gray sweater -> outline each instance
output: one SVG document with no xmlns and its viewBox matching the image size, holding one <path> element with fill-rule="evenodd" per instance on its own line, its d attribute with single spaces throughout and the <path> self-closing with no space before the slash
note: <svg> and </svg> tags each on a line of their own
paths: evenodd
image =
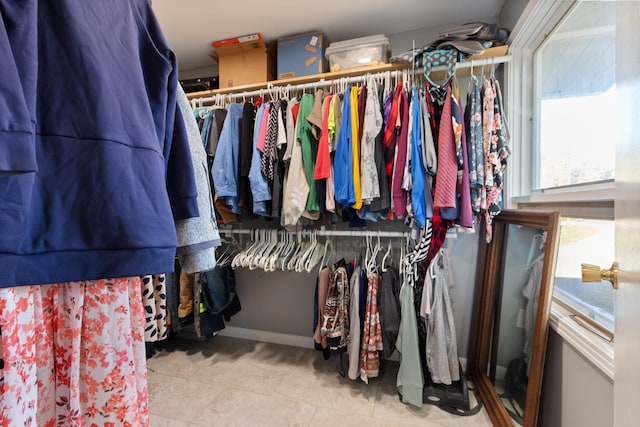
<svg viewBox="0 0 640 427">
<path fill-rule="evenodd" d="M 178 239 L 178 247 L 176 253 L 182 269 L 189 273 L 203 272 L 214 269 L 216 265 L 215 248 L 221 244 L 214 211 L 212 192 L 208 175 L 207 159 L 199 130 L 189 102 L 182 88 L 178 85 L 177 97 L 178 103 L 187 131 L 198 195 L 197 199 L 200 216 L 183 220 L 176 221 L 176 227 Z"/>
</svg>

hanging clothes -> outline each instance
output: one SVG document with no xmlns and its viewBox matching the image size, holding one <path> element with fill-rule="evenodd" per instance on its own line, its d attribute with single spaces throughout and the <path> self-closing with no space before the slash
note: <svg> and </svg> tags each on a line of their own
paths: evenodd
<svg viewBox="0 0 640 427">
<path fill-rule="evenodd" d="M 486 207 L 486 193 L 484 190 L 484 152 L 482 130 L 482 106 L 480 94 L 480 88 L 478 80 L 473 75 L 472 80 L 472 85 L 467 97 L 467 104 L 465 110 L 465 117 L 469 155 L 469 177 L 470 181 L 472 210 L 474 214 L 481 214 L 484 205 Z"/>
<path fill-rule="evenodd" d="M 398 105 L 399 112 L 397 118 L 397 130 L 398 130 L 394 160 L 391 195 L 392 199 L 392 206 L 396 216 L 403 217 L 407 215 L 407 193 L 402 187 L 405 165 L 407 156 L 409 121 L 409 105 L 406 91 L 400 86 L 399 104 Z"/>
<path fill-rule="evenodd" d="M 312 132 L 312 124 L 306 121 L 314 106 L 314 96 L 309 94 L 304 94 L 301 99 L 296 136 L 301 145 L 302 155 L 302 160 L 305 178 L 309 187 L 309 191 L 305 206 L 305 210 L 311 213 L 318 213 L 319 209 L 314 178 L 315 160 L 317 152 L 317 142 Z"/>
<path fill-rule="evenodd" d="M 2 202 L 0 206 L 0 287 L 143 275 L 172 269 L 177 243 L 173 220 L 198 216 L 197 193 L 184 124 L 176 102 L 178 82 L 176 57 L 167 44 L 148 0 L 87 5 L 74 2 L 2 4 L 2 18 L 0 74 L 3 82 L 0 89 L 0 170 L 2 174 Z"/>
<path fill-rule="evenodd" d="M 168 337 L 168 329 L 167 320 L 168 312 L 166 286 L 165 287 L 166 278 L 165 274 L 159 274 L 155 275 L 150 275 L 141 277 L 141 292 L 145 317 L 145 324 L 144 328 L 145 342 L 154 342 L 163 340 Z"/>
<path fill-rule="evenodd" d="M 360 176 L 360 132 L 358 87 L 351 87 L 350 93 L 351 113 L 350 119 L 351 121 L 351 142 L 352 146 L 351 150 L 352 158 L 351 157 L 352 165 L 352 174 L 351 179 L 354 193 L 353 194 L 353 203 L 350 207 L 357 210 L 362 207 L 361 187 Z"/>
<path fill-rule="evenodd" d="M 251 166 L 253 154 L 253 145 L 254 125 L 256 113 L 256 107 L 250 103 L 244 103 L 241 122 L 238 163 L 238 207 L 244 212 L 252 212 L 252 200 L 250 186 L 249 174 Z"/>
<path fill-rule="evenodd" d="M 198 283 L 200 290 L 200 323 L 199 327 L 201 336 L 209 338 L 226 327 L 224 321 L 229 321 L 232 316 L 240 312 L 241 308 L 240 300 L 236 290 L 236 286 L 235 273 L 231 266 L 227 265 L 199 274 Z"/>
<path fill-rule="evenodd" d="M 346 351 L 349 340 L 349 319 L 348 315 L 349 309 L 349 279 L 345 267 L 338 267 L 331 276 L 327 299 L 323 315 L 323 321 L 321 331 L 323 337 L 326 337 L 330 348 L 333 352 L 341 353 Z"/>
<path fill-rule="evenodd" d="M 396 155 L 396 150 L 397 136 L 399 129 L 397 122 L 399 114 L 401 91 L 402 93 L 402 85 L 399 83 L 389 104 L 385 103 L 385 121 L 386 125 L 383 140 L 385 167 L 389 189 L 392 189 L 394 163 Z M 386 112 L 388 104 L 388 111 L 388 115 Z"/>
<path fill-rule="evenodd" d="M 243 113 L 244 105 L 235 103 L 229 106 L 228 113 L 221 132 L 212 168 L 213 178 L 216 193 L 218 197 L 224 199 L 230 207 L 232 212 L 239 215 L 241 212 L 238 206 L 238 163 L 241 121 Z"/>
<path fill-rule="evenodd" d="M 322 106 L 322 123 L 319 137 L 317 158 L 316 159 L 314 173 L 314 179 L 317 180 L 326 179 L 330 177 L 330 172 L 331 162 L 330 155 L 331 151 L 329 139 L 329 124 L 328 126 L 331 103 L 333 99 L 333 95 L 328 95 L 324 100 Z"/>
<path fill-rule="evenodd" d="M 351 206 L 355 203 L 355 192 L 352 178 L 353 174 L 353 147 L 352 143 L 351 114 L 352 107 L 351 102 L 351 88 L 348 88 L 346 92 L 350 96 L 345 96 L 342 106 L 342 114 L 343 120 L 338 134 L 334 159 L 334 174 L 335 194 L 336 202 L 345 209 Z"/>
<path fill-rule="evenodd" d="M 411 202 L 413 215 L 421 228 L 426 225 L 427 215 L 426 199 L 425 198 L 426 172 L 424 167 L 422 149 L 423 144 L 422 137 L 422 115 L 420 109 L 420 102 L 417 88 L 413 87 L 412 93 L 411 110 L 413 114 L 411 138 L 411 165 L 410 169 L 411 179 Z"/>
<path fill-rule="evenodd" d="M 208 171 L 207 159 L 195 119 L 190 112 L 191 107 L 182 88 L 178 85 L 177 93 L 178 107 L 183 119 L 188 139 L 197 191 L 197 199 L 199 216 L 192 218 L 176 220 L 175 224 L 178 241 L 178 246 L 176 250 L 176 255 L 182 267 L 186 272 L 191 273 L 213 269 L 216 265 L 215 248 L 221 245 L 220 237 L 214 212 L 212 191 Z"/>
<path fill-rule="evenodd" d="M 285 163 L 289 163 L 291 159 L 293 151 L 293 148 L 296 136 L 295 130 L 296 122 L 294 118 L 294 111 L 295 107 L 299 105 L 299 101 L 295 98 L 288 100 L 286 112 L 286 128 L 287 144 L 285 152 L 283 159 Z"/>
<path fill-rule="evenodd" d="M 263 153 L 259 150 L 260 141 L 266 139 L 266 131 L 271 108 L 271 104 L 262 104 L 259 108 L 256 114 L 256 119 L 254 124 L 253 143 L 253 151 L 249 175 L 250 185 L 253 201 L 253 214 L 261 216 L 268 216 L 270 213 L 267 206 L 267 202 L 271 200 L 271 193 L 268 181 L 261 170 L 262 159 Z"/>
<path fill-rule="evenodd" d="M 434 197 L 434 206 L 441 208 L 456 208 L 456 197 L 457 165 L 455 143 L 455 138 L 452 126 L 452 113 L 451 88 L 448 84 L 445 88 L 446 92 L 444 99 L 443 107 L 439 124 L 438 141 L 438 166 Z"/>
<path fill-rule="evenodd" d="M 280 111 L 280 100 L 275 101 L 270 103 L 270 106 L 266 121 L 266 127 L 264 140 L 262 142 L 261 159 L 260 168 L 262 175 L 266 178 L 268 182 L 272 182 L 274 178 L 274 166 L 277 161 L 277 153 L 276 149 L 278 141 L 278 119 Z"/>
<path fill-rule="evenodd" d="M 281 220 L 281 224 L 285 227 L 296 226 L 302 215 L 305 209 L 310 189 L 307 180 L 303 164 L 303 160 L 301 143 L 295 137 L 292 143 L 292 151 L 283 198 L 283 206 Z M 297 121 L 294 130 L 294 134 L 297 134 L 297 128 L 301 121 Z M 300 104 L 296 104 L 292 109 L 292 114 L 295 121 L 295 107 Z"/>
<path fill-rule="evenodd" d="M 361 336 L 362 330 L 361 326 L 359 309 L 360 293 L 360 277 L 362 269 L 361 266 L 356 266 L 350 280 L 350 287 L 349 318 L 350 328 L 349 333 L 350 339 L 347 347 L 347 351 L 349 355 L 349 363 L 348 376 L 351 380 L 355 380 L 361 376 L 361 368 L 360 364 L 361 356 Z"/>
<path fill-rule="evenodd" d="M 487 197 L 485 214 L 486 232 L 486 241 L 490 243 L 492 236 L 492 223 L 493 219 L 502 209 L 503 173 L 506 167 L 508 155 L 510 154 L 507 143 L 506 134 L 503 129 L 503 115 L 501 95 L 499 91 L 499 85 L 497 81 L 486 79 L 484 89 L 485 98 L 488 98 L 486 110 L 484 111 L 483 120 L 489 120 L 491 123 L 485 126 L 483 121 L 483 138 L 485 150 L 485 184 Z M 489 116 L 489 110 L 492 106 L 493 115 Z"/>
<path fill-rule="evenodd" d="M 278 113 L 277 124 L 278 129 L 277 134 L 276 153 L 273 166 L 274 176 L 271 186 L 271 217 L 278 218 L 281 214 L 285 172 L 286 170 L 284 159 L 287 141 L 286 128 L 283 117 L 287 109 L 287 100 L 281 100 Z"/>
<path fill-rule="evenodd" d="M 324 353 L 325 359 L 328 359 L 328 349 L 329 351 L 328 337 L 322 334 L 322 327 L 324 319 L 324 310 L 325 310 L 330 283 L 331 269 L 325 266 L 318 272 L 318 276 L 314 298 L 315 302 L 314 307 L 313 336 L 314 344 L 315 349 Z"/>
<path fill-rule="evenodd" d="M 379 293 L 378 304 L 382 334 L 383 350 L 382 356 L 387 359 L 391 357 L 396 348 L 396 342 L 399 332 L 401 316 L 400 299 L 400 280 L 397 268 L 392 266 L 383 271 Z"/>
<path fill-rule="evenodd" d="M 449 286 L 447 279 L 449 272 L 449 261 L 445 251 L 441 250 L 438 255 L 434 258 L 429 266 L 429 272 L 425 281 L 427 286 L 433 286 L 430 311 L 426 318 L 427 329 L 426 350 L 426 362 L 433 382 L 449 385 L 454 381 L 460 381 L 455 325 L 451 303 L 448 290 Z"/>
<path fill-rule="evenodd" d="M 360 354 L 360 377 L 363 382 L 368 383 L 368 378 L 373 378 L 378 376 L 380 363 L 379 356 L 379 352 L 383 350 L 382 333 L 378 308 L 377 300 L 380 281 L 380 274 L 374 273 L 368 276 L 367 299 L 361 349 Z"/>
<path fill-rule="evenodd" d="M 427 105 L 425 92 L 421 92 L 420 96 L 421 124 L 421 128 L 423 139 L 422 154 L 423 152 L 423 165 L 425 172 L 424 196 L 425 210 L 425 215 L 426 219 L 432 219 L 434 209 L 432 192 L 433 188 L 433 178 L 435 177 L 437 169 L 437 157 L 435 149 L 435 144 L 430 124 L 429 109 Z"/>
<path fill-rule="evenodd" d="M 193 322 L 194 312 L 194 307 L 198 305 L 194 301 L 195 274 L 189 274 L 181 269 L 179 279 L 179 297 L 178 316 L 178 320 L 184 324 L 189 324 Z"/>
<path fill-rule="evenodd" d="M 362 124 L 361 159 L 361 177 L 360 181 L 362 186 L 361 196 L 364 204 L 370 205 L 374 198 L 380 197 L 380 191 L 377 171 L 374 157 L 375 149 L 375 139 L 380 132 L 383 124 L 383 119 L 378 100 L 378 91 L 377 84 L 374 79 L 369 79 L 366 94 L 364 117 Z"/>
<path fill-rule="evenodd" d="M 106 425 L 110 424 L 140 426 L 148 425 L 149 421 L 146 375 L 146 360 L 143 328 L 145 323 L 142 304 L 140 277 L 130 278 L 107 279 L 36 286 L 24 286 L 0 289 L 0 322 L 4 379 L 0 384 L 0 418 L 5 426 L 29 424 L 41 426 L 66 425 Z"/>
<path fill-rule="evenodd" d="M 458 224 L 462 227 L 469 229 L 473 232 L 473 220 L 469 168 L 469 159 L 464 116 L 462 116 L 459 99 L 457 96 L 454 100 L 454 114 L 461 126 L 461 146 L 458 154 L 462 156 L 461 174 L 459 166 L 458 183 L 458 193 L 460 196 L 460 202 L 458 206 L 459 211 L 458 216 Z"/>
<path fill-rule="evenodd" d="M 387 179 L 385 157 L 383 142 L 385 131 L 385 116 L 390 108 L 391 99 L 390 94 L 385 98 L 385 91 L 379 89 L 378 98 L 379 107 L 382 114 L 382 124 L 380 129 L 374 140 L 374 156 L 377 178 L 378 176 L 378 183 L 377 187 L 380 193 L 380 197 L 374 197 L 371 203 L 370 211 L 381 213 L 391 207 L 390 194 L 390 185 Z"/>
<path fill-rule="evenodd" d="M 404 279 L 400 292 L 401 314 L 400 329 L 396 344 L 396 347 L 401 354 L 400 364 L 397 377 L 397 388 L 403 402 L 408 403 L 417 407 L 421 407 L 423 403 L 423 391 L 424 381 L 418 341 L 418 337 L 413 289 Z"/>
<path fill-rule="evenodd" d="M 219 108 L 215 108 L 211 110 L 212 118 L 208 132 L 208 138 L 204 138 L 204 128 L 200 129 L 200 131 L 203 136 L 203 143 L 207 154 L 212 160 L 215 155 L 220 134 L 227 112 L 225 109 Z M 194 112 L 197 112 L 197 108 Z"/>
</svg>

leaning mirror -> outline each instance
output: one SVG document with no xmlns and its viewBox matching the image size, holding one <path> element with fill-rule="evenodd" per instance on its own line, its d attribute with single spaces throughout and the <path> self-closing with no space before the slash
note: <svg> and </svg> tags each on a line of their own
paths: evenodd
<svg viewBox="0 0 640 427">
<path fill-rule="evenodd" d="M 558 241 L 559 212 L 505 210 L 494 218 L 492 242 L 481 246 L 474 302 L 468 372 L 474 383 L 492 421 L 495 426 L 510 426 L 515 425 L 536 426 L 547 340 L 553 281 Z"/>
</svg>

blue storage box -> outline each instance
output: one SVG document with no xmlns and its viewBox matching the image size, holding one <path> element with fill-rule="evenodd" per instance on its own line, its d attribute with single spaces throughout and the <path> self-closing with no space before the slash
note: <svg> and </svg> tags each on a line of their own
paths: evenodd
<svg viewBox="0 0 640 427">
<path fill-rule="evenodd" d="M 320 32 L 313 32 L 304 34 L 277 39 L 277 78 L 282 79 L 313 75 L 323 73 L 327 71 L 327 64 L 325 59 L 326 37 Z"/>
</svg>

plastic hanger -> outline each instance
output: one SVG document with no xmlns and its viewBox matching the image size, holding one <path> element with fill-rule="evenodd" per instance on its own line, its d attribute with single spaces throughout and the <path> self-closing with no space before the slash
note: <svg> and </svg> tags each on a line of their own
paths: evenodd
<svg viewBox="0 0 640 427">
<path fill-rule="evenodd" d="M 309 237 L 309 244 L 308 246 L 300 258 L 300 259 L 296 266 L 296 271 L 301 272 L 306 269 L 306 265 L 312 256 L 317 246 L 317 240 L 316 231 L 312 231 Z"/>
<path fill-rule="evenodd" d="M 382 272 L 386 272 L 388 270 L 387 261 L 388 258 L 391 253 L 392 247 L 392 243 L 391 239 L 389 239 L 389 243 L 385 254 L 382 259 L 381 264 L 381 270 Z"/>
<path fill-rule="evenodd" d="M 287 263 L 291 254 L 293 250 L 294 238 L 294 234 L 292 233 L 287 233 L 287 245 L 284 249 L 282 258 L 280 260 L 280 270 L 285 271 L 287 268 Z"/>
<path fill-rule="evenodd" d="M 285 241 L 281 232 L 276 232 L 276 239 L 277 243 L 276 244 L 268 256 L 265 260 L 264 271 L 271 272 L 275 271 L 275 264 L 286 242 Z"/>
<path fill-rule="evenodd" d="M 271 242 L 263 252 L 260 259 L 259 263 L 259 267 L 266 271 L 269 271 L 269 261 L 279 244 L 277 231 L 278 230 L 274 229 L 270 231 L 270 238 Z"/>
<path fill-rule="evenodd" d="M 265 269 L 265 263 L 271 252 L 277 243 L 277 239 L 275 234 L 276 230 L 265 230 L 264 236 L 265 238 L 265 242 L 263 246 L 259 252 L 255 256 L 255 261 L 254 261 L 258 268 Z"/>
<path fill-rule="evenodd" d="M 325 242 L 325 243 L 322 256 L 320 263 L 320 268 L 324 268 L 327 264 L 328 259 L 327 258 L 328 249 L 331 248 L 332 251 L 332 246 L 330 238 L 327 238 Z"/>
<path fill-rule="evenodd" d="M 290 256 L 286 269 L 289 271 L 295 271 L 296 261 L 297 263 L 297 257 L 299 254 L 301 250 L 302 244 L 302 236 L 301 232 L 298 232 L 297 237 L 297 243 L 294 247 L 294 249 Z"/>
<path fill-rule="evenodd" d="M 301 272 L 306 269 L 306 265 L 316 249 L 317 245 L 317 235 L 315 231 L 314 231 L 309 234 L 309 240 L 307 245 L 304 251 L 296 264 L 296 272 Z"/>
<path fill-rule="evenodd" d="M 314 250 L 311 255 L 307 261 L 305 265 L 305 271 L 310 272 L 318 263 L 321 259 L 323 255 L 323 251 L 322 246 L 316 243 Z"/>
</svg>

